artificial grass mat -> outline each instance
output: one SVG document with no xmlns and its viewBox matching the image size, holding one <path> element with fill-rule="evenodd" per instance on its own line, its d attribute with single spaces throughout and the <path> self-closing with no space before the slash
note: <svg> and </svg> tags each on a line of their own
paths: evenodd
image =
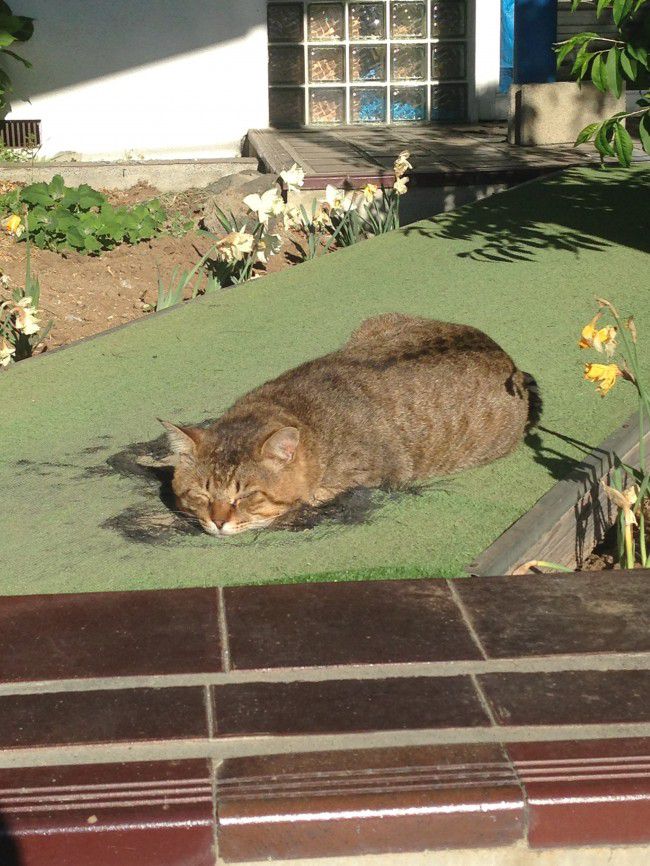
<svg viewBox="0 0 650 866">
<path fill-rule="evenodd" d="M 575 169 L 494 196 L 479 203 L 285 271 L 148 318 L 64 350 L 21 363 L 0 375 L 1 594 L 46 593 L 311 580 L 463 575 L 467 564 L 519 517 L 584 455 L 614 431 L 636 407 L 632 387 L 622 382 L 603 400 L 581 376 L 584 361 L 599 359 L 577 349 L 578 332 L 595 312 L 594 294 L 605 296 L 636 317 L 642 359 L 650 359 L 650 310 L 647 302 L 649 167 L 638 166 L 628 171 Z M 161 436 L 157 416 L 185 423 L 216 417 L 242 393 L 301 361 L 338 347 L 365 317 L 392 310 L 469 323 L 490 333 L 541 384 L 544 403 L 544 430 L 511 456 L 416 495 L 379 496 L 379 506 L 357 524 L 325 524 L 300 532 L 276 531 L 222 539 L 166 531 L 168 516 L 155 482 L 124 467 L 133 446 Z"/>
</svg>

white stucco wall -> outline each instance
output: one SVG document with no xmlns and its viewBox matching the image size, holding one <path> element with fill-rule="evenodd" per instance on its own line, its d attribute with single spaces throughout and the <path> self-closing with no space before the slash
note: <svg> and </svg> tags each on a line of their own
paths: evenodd
<svg viewBox="0 0 650 866">
<path fill-rule="evenodd" d="M 88 160 L 136 158 L 195 158 L 239 155 L 241 139 L 249 128 L 268 126 L 266 0 L 36 0 L 12 0 L 13 12 L 37 18 L 34 38 L 19 49 L 34 64 L 31 71 L 7 60 L 16 89 L 9 118 L 42 120 L 43 145 L 40 155 L 47 158 L 69 150 Z M 497 100 L 499 65 L 500 0 L 470 0 L 469 7 L 477 44 L 473 66 L 477 95 L 471 106 L 471 119 L 489 119 L 504 115 L 505 105 Z"/>
<path fill-rule="evenodd" d="M 128 156 L 150 158 L 191 158 L 238 155 L 241 140 L 248 128 L 268 126 L 266 19 L 266 0 L 52 0 L 12 0 L 13 12 L 37 18 L 34 38 L 20 50 L 33 64 L 33 70 L 25 70 L 9 60 L 16 92 L 30 98 L 30 103 L 13 96 L 10 118 L 33 118 L 42 120 L 43 144 L 41 156 L 52 156 L 61 151 L 75 151 L 87 159 L 120 159 Z"/>
</svg>

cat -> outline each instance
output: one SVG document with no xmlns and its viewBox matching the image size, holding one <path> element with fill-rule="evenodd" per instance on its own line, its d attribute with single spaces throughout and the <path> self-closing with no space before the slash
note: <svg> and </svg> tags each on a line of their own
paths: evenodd
<svg viewBox="0 0 650 866">
<path fill-rule="evenodd" d="M 163 421 L 172 451 L 173 489 L 179 510 L 197 520 L 206 532 L 220 537 L 269 526 L 306 505 L 317 506 L 355 487 L 399 486 L 432 476 L 443 476 L 493 461 L 513 451 L 531 426 L 536 423 L 542 406 L 533 377 L 520 371 L 499 344 L 474 327 L 391 313 L 365 320 L 340 350 L 304 363 L 246 394 L 209 427 L 179 426 Z"/>
</svg>

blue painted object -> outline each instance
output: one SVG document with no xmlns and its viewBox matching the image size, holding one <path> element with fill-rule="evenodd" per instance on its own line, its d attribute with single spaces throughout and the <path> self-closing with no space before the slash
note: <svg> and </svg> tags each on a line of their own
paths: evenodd
<svg viewBox="0 0 650 866">
<path fill-rule="evenodd" d="M 515 83 L 544 83 L 556 81 L 556 57 L 551 46 L 556 42 L 557 18 L 557 0 L 515 0 L 514 33 L 514 72 L 513 77 Z"/>
<path fill-rule="evenodd" d="M 503 93 L 507 92 L 513 81 L 513 76 L 514 32 L 515 0 L 501 0 L 501 36 L 500 59 L 500 72 L 499 91 Z"/>
<path fill-rule="evenodd" d="M 423 105 L 419 104 L 415 104 L 408 102 L 394 101 L 392 104 L 392 117 L 393 121 L 421 121 L 425 119 L 425 109 Z"/>
</svg>

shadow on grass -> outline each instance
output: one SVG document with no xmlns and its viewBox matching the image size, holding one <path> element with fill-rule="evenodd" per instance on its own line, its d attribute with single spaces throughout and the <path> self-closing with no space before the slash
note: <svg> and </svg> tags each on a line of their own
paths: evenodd
<svg viewBox="0 0 650 866">
<path fill-rule="evenodd" d="M 513 193 L 492 196 L 485 205 L 479 204 L 443 215 L 428 224 L 418 224 L 404 228 L 404 235 L 417 234 L 427 237 L 469 241 L 476 244 L 474 248 L 456 254 L 461 258 L 468 258 L 479 261 L 504 263 L 533 260 L 539 251 L 553 250 L 573 252 L 588 251 L 605 251 L 614 244 L 650 252 L 650 237 L 647 230 L 647 211 L 650 186 L 650 166 L 626 171 L 619 169 L 594 170 L 588 173 L 576 168 L 548 178 L 543 182 L 523 186 Z"/>
<path fill-rule="evenodd" d="M 582 460 L 593 453 L 605 456 L 608 452 L 598 447 L 540 425 L 526 435 L 525 443 L 533 452 L 533 461 L 546 468 L 550 476 L 556 480 L 566 480 L 570 475 L 573 480 L 593 481 L 591 470 L 582 465 Z M 550 444 L 545 444 L 537 431 L 540 431 L 578 449 L 585 456 L 581 459 L 570 456 L 554 448 Z"/>
</svg>

